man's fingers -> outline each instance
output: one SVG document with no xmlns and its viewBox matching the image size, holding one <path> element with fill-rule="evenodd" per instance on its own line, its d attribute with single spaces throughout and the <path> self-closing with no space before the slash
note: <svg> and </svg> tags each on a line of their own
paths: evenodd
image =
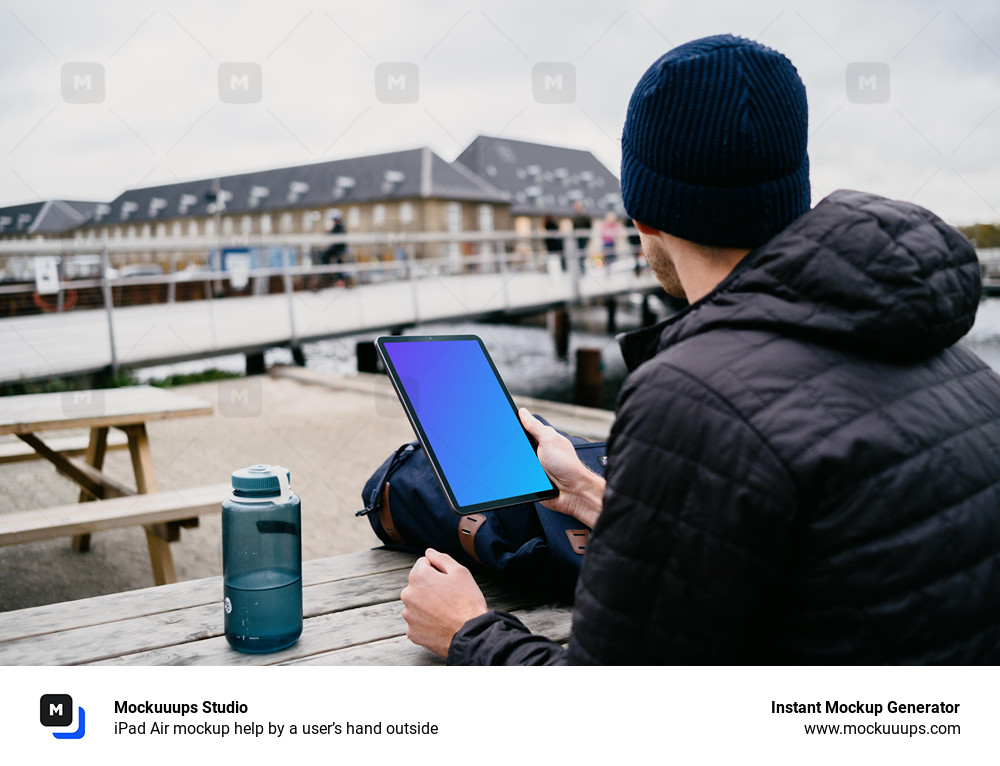
<svg viewBox="0 0 1000 766">
<path fill-rule="evenodd" d="M 437 566 L 425 555 L 416 561 L 410 571 L 408 578 L 408 582 L 412 583 L 420 579 L 424 579 L 435 574 L 444 571 L 438 566 Z"/>
<path fill-rule="evenodd" d="M 543 423 L 536 418 L 530 411 L 523 407 L 518 409 L 518 414 L 521 421 L 526 430 L 535 435 L 537 431 L 546 427 Z"/>
<path fill-rule="evenodd" d="M 425 558 L 431 567 L 443 573 L 448 573 L 461 566 L 455 559 L 446 553 L 440 552 L 432 548 L 428 548 L 425 552 Z"/>
<path fill-rule="evenodd" d="M 449 555 L 438 551 L 432 548 L 428 548 L 423 556 L 416 561 L 410 571 L 408 581 L 412 583 L 419 579 L 424 579 L 428 577 L 435 577 L 434 573 L 448 574 L 463 566 Z"/>
<path fill-rule="evenodd" d="M 544 424 L 533 415 L 525 408 L 520 408 L 518 412 L 519 417 L 524 427 L 539 444 L 549 436 L 549 432 L 556 433 L 554 429 Z"/>
</svg>

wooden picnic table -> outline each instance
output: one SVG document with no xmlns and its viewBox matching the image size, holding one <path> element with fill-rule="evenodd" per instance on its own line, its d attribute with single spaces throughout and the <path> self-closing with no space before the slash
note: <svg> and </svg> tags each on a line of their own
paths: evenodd
<svg viewBox="0 0 1000 766">
<path fill-rule="evenodd" d="M 149 386 L 0 397 L 0 435 L 14 434 L 33 451 L 20 455 L 5 454 L 5 461 L 40 456 L 54 465 L 57 471 L 80 486 L 79 502 L 84 502 L 157 492 L 158 488 L 146 423 L 157 420 L 212 414 L 212 406 L 200 399 Z M 191 513 L 192 518 L 144 524 L 155 580 L 159 584 L 177 581 L 169 542 L 178 539 L 180 526 L 197 526 L 197 513 Z M 102 470 L 109 443 L 108 435 L 111 428 L 119 429 L 126 435 L 136 486 L 132 488 L 110 477 Z M 83 460 L 72 456 L 80 452 L 64 439 L 46 441 L 39 436 L 39 432 L 58 431 L 75 428 L 89 428 L 89 437 Z M 90 543 L 90 533 L 74 534 L 73 545 L 77 550 L 86 551 Z M 115 523 L 127 524 L 127 514 L 118 509 Z M 102 521 L 104 528 L 112 525 L 106 519 Z M 21 539 L 12 534 L 11 540 L 16 543 Z M 67 510 L 64 505 L 59 510 L 64 516 Z M 27 528 L 17 531 L 38 531 Z"/>
<path fill-rule="evenodd" d="M 231 648 L 223 635 L 223 585 L 221 576 L 37 607 L 0 614 L 0 665 L 261 665 L 272 664 L 409 665 L 442 664 L 443 660 L 407 640 L 399 596 L 416 556 L 408 553 L 380 549 L 303 562 L 304 631 L 293 646 L 270 654 L 243 654 Z M 531 629 L 564 643 L 568 639 L 572 608 L 567 604 L 551 604 L 543 594 L 529 592 L 476 572 L 489 606 L 517 614 Z"/>
</svg>

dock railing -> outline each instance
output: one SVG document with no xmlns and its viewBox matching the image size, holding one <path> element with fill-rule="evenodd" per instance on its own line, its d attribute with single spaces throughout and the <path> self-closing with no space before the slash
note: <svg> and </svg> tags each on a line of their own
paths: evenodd
<svg viewBox="0 0 1000 766">
<path fill-rule="evenodd" d="M 5 319 L 41 314 L 59 315 L 103 309 L 112 372 L 132 363 L 119 348 L 131 348 L 129 339 L 120 338 L 115 314 L 123 307 L 169 305 L 205 300 L 208 314 L 199 326 L 204 333 L 215 337 L 218 321 L 213 302 L 230 298 L 271 296 L 268 311 L 276 310 L 273 301 L 280 293 L 287 304 L 287 342 L 294 350 L 303 337 L 316 337 L 295 323 L 310 293 L 337 287 L 383 290 L 395 282 L 397 294 L 413 307 L 406 324 L 421 320 L 420 304 L 430 305 L 435 288 L 458 277 L 500 275 L 499 292 L 490 305 L 501 311 L 512 309 L 510 283 L 522 284 L 524 275 L 545 275 L 549 282 L 561 285 L 571 303 L 601 291 L 601 285 L 612 281 L 617 285 L 654 283 L 637 248 L 621 237 L 611 259 L 596 248 L 582 253 L 577 247 L 578 238 L 589 238 L 590 232 L 559 233 L 561 249 L 554 247 L 552 232 L 461 232 L 246 235 L 134 239 L 13 241 L 0 242 L 0 329 Z M 343 256 L 324 257 L 336 243 L 344 246 Z M 87 320 L 92 332 L 98 331 L 91 311 Z M 398 283 L 409 283 L 410 288 L 399 291 Z"/>
</svg>

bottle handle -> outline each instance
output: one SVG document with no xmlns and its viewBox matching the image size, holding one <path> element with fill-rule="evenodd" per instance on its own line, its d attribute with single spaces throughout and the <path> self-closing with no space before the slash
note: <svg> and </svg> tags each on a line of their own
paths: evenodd
<svg viewBox="0 0 1000 766">
<path fill-rule="evenodd" d="M 288 477 L 288 470 L 284 467 L 275 465 L 273 467 L 277 474 L 280 491 L 279 503 L 284 503 L 288 501 L 291 495 L 290 484 Z"/>
</svg>

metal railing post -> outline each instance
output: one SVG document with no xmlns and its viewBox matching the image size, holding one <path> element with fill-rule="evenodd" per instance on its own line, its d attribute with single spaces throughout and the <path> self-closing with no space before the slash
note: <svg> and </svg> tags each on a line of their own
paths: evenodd
<svg viewBox="0 0 1000 766">
<path fill-rule="evenodd" d="M 65 279 L 64 258 L 60 258 L 60 261 L 58 269 L 59 289 L 57 295 L 57 313 L 62 313 L 64 309 L 64 300 L 65 292 L 64 283 Z"/>
<path fill-rule="evenodd" d="M 209 318 L 209 323 L 213 348 L 218 348 L 218 337 L 215 316 L 215 288 L 217 280 L 210 278 L 204 282 L 205 286 L 205 295 L 208 302 Z"/>
<path fill-rule="evenodd" d="M 406 250 L 408 278 L 410 282 L 411 288 L 414 324 L 419 324 L 419 309 L 418 292 L 416 280 L 416 263 L 415 244 L 411 244 Z"/>
<path fill-rule="evenodd" d="M 294 314 L 293 287 L 292 276 L 290 272 L 289 253 L 288 247 L 283 250 L 284 268 L 282 273 L 283 283 L 287 300 L 289 316 L 289 325 L 290 339 L 293 349 L 298 347 L 298 342 L 296 326 Z M 300 249 L 300 263 L 302 259 L 302 252 Z"/>
<path fill-rule="evenodd" d="M 105 245 L 102 250 L 102 256 L 101 260 L 102 268 L 101 279 L 102 291 L 107 317 L 112 376 L 117 377 L 119 369 L 117 355 L 114 329 L 113 306 L 113 296 L 108 277 L 110 266 L 109 258 L 105 239 Z"/>
<path fill-rule="evenodd" d="M 576 241 L 575 236 L 565 236 L 563 242 L 563 247 L 566 258 L 567 268 L 571 283 L 571 292 L 572 298 L 575 303 L 579 303 L 581 299 L 581 260 Z"/>
<path fill-rule="evenodd" d="M 507 248 L 503 242 L 499 248 L 500 256 L 500 263 L 502 282 L 501 284 L 505 311 L 510 309 L 510 301 L 508 289 L 509 275 L 507 267 L 508 266 L 507 257 Z"/>
<path fill-rule="evenodd" d="M 179 257 L 179 253 L 175 251 L 170 257 L 169 263 L 170 267 L 171 280 L 168 284 L 167 291 L 167 303 L 172 304 L 176 301 L 176 280 L 177 268 L 176 268 Z"/>
</svg>

